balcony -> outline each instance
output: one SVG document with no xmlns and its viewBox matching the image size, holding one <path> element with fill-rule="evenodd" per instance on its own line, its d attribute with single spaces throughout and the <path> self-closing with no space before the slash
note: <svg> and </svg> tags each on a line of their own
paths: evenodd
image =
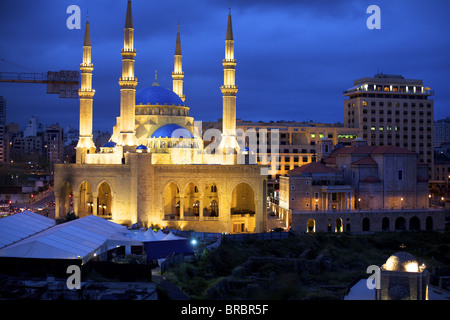
<svg viewBox="0 0 450 320">
<path fill-rule="evenodd" d="M 430 96 L 434 95 L 434 90 L 423 90 L 420 92 L 416 92 L 408 90 L 409 91 L 403 90 L 375 90 L 367 88 L 365 88 L 362 86 L 356 86 L 344 91 L 343 90 L 343 95 L 348 95 L 361 92 L 367 93 L 382 94 L 388 94 L 409 95 L 423 95 Z"/>
</svg>

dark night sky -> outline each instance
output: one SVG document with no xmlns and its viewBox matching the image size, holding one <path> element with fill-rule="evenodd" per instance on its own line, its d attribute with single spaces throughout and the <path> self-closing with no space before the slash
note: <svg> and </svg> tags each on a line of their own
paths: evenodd
<svg viewBox="0 0 450 320">
<path fill-rule="evenodd" d="M 450 73 L 450 18 L 450 1 L 386 0 L 326 0 L 322 1 L 290 0 L 277 1 L 257 0 L 234 0 L 231 4 L 236 60 L 236 82 L 238 86 L 237 117 L 246 120 L 290 120 L 334 123 L 343 121 L 343 90 L 352 87 L 355 79 L 375 75 L 378 71 L 388 74 L 400 74 L 407 78 L 424 79 L 424 85 L 435 89 L 435 120 L 450 116 L 448 77 Z M 127 0 L 59 0 L 35 1 L 15 0 L 0 2 L 0 21 L 1 33 L 0 58 L 39 72 L 63 70 L 78 70 L 82 57 L 82 46 L 87 9 L 89 13 L 92 46 L 94 100 L 94 130 L 111 130 L 119 113 L 120 89 L 117 81 L 121 75 L 121 54 Z M 171 89 L 177 23 L 180 22 L 186 102 L 196 120 L 216 120 L 222 116 L 222 99 L 220 89 L 223 79 L 222 62 L 229 0 L 168 0 L 164 1 L 132 0 L 135 35 L 137 90 L 151 85 L 154 80 L 154 70 L 158 69 L 158 83 Z M 29 117 L 35 115 L 43 124 L 56 123 L 78 127 L 78 99 L 62 99 L 55 95 L 48 95 L 44 84 L 24 84 L 0 83 L 0 94 L 7 99 L 7 122 L 17 122 L 23 128 Z M 367 7 L 374 4 L 381 8 L 381 30 L 370 30 L 366 27 Z M 73 4 L 81 8 L 81 30 L 66 28 L 67 7 Z M 0 71 L 26 72 L 30 71 L 0 60 Z"/>
</svg>

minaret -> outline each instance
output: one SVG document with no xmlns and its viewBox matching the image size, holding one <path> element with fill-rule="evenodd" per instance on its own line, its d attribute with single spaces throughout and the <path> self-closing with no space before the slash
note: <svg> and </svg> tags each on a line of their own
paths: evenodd
<svg viewBox="0 0 450 320">
<path fill-rule="evenodd" d="M 134 33 L 131 6 L 131 0 L 128 0 L 124 33 L 124 47 L 121 51 L 122 59 L 122 76 L 119 80 L 120 89 L 121 93 L 120 98 L 120 131 L 117 144 L 120 146 L 137 146 L 137 140 L 135 134 L 135 97 L 137 82 L 137 78 L 135 78 L 134 67 L 136 51 L 134 48 Z"/>
<path fill-rule="evenodd" d="M 234 57 L 234 44 L 232 28 L 231 12 L 229 7 L 225 45 L 225 59 L 223 59 L 224 75 L 224 84 L 220 87 L 223 95 L 223 108 L 222 131 L 222 139 L 219 146 L 219 152 L 221 149 L 223 153 L 229 153 L 240 150 L 236 138 L 236 96 L 238 88 L 235 84 L 235 72 L 236 60 Z"/>
<path fill-rule="evenodd" d="M 92 77 L 93 65 L 91 61 L 91 52 L 90 31 L 88 17 L 87 17 L 83 47 L 83 61 L 80 65 L 81 75 L 81 85 L 78 91 L 80 99 L 80 111 L 79 134 L 79 138 L 76 150 L 76 163 L 82 163 L 82 155 L 88 153 L 95 153 L 96 148 L 93 141 L 92 129 L 93 123 L 93 97 L 95 92 L 92 88 Z"/>
<path fill-rule="evenodd" d="M 172 72 L 173 84 L 173 91 L 180 97 L 183 102 L 185 101 L 185 96 L 183 93 L 183 83 L 184 73 L 182 70 L 182 61 L 181 44 L 180 37 L 179 26 L 178 24 L 178 28 L 176 40 L 176 45 L 174 59 L 174 71 Z"/>
</svg>

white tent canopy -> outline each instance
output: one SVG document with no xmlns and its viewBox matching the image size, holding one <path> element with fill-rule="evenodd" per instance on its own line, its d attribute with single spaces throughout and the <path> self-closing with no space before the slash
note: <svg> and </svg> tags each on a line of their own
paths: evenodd
<svg viewBox="0 0 450 320">
<path fill-rule="evenodd" d="M 166 235 L 162 240 L 168 241 L 169 239 L 169 241 L 172 240 L 177 240 L 184 239 L 186 238 L 179 237 L 175 235 L 171 232 L 168 232 L 170 233 Z"/>
<path fill-rule="evenodd" d="M 132 234 L 132 239 L 144 242 L 154 241 L 158 241 L 175 240 L 185 239 L 186 238 L 179 237 L 170 232 L 166 234 L 159 229 L 156 233 L 150 227 L 148 230 L 144 232 L 140 231 L 136 232 L 133 236 Z"/>
<path fill-rule="evenodd" d="M 57 225 L 27 238 L 3 248 L 0 251 L 0 257 L 36 258 L 45 259 L 82 259 L 83 263 L 89 261 L 92 257 L 101 254 L 114 247 L 120 245 L 129 246 L 134 245 L 139 246 L 143 243 L 125 236 L 129 231 L 125 227 L 96 216 L 91 215 L 86 217 L 81 218 Z"/>
<path fill-rule="evenodd" d="M 53 219 L 45 217 L 39 214 L 28 211 L 24 211 L 19 213 L 7 216 L 0 219 L 0 248 L 2 248 L 33 235 L 38 233 L 55 225 L 55 221 Z"/>
</svg>

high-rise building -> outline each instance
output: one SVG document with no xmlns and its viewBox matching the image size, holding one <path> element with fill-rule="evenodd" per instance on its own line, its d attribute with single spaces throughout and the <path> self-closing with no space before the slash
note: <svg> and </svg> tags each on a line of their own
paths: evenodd
<svg viewBox="0 0 450 320">
<path fill-rule="evenodd" d="M 47 158 L 50 164 L 62 163 L 64 159 L 64 141 L 63 128 L 60 127 L 58 123 L 57 124 L 47 125 L 43 135 L 44 150 L 45 150 Z"/>
<path fill-rule="evenodd" d="M 450 117 L 447 117 L 447 118 L 435 121 L 434 124 L 434 147 L 437 148 L 441 147 L 443 143 L 447 143 L 450 142 Z"/>
<path fill-rule="evenodd" d="M 406 148 L 419 154 L 419 162 L 429 164 L 429 180 L 433 179 L 433 158 L 434 110 L 433 100 L 429 98 L 435 93 L 429 87 L 425 87 L 422 80 L 406 79 L 400 75 L 393 75 L 377 74 L 373 77 L 365 77 L 354 81 L 354 86 L 343 93 L 348 99 L 344 100 L 344 126 L 351 128 L 359 128 L 361 137 L 365 140 L 369 146 L 394 146 Z"/>
</svg>

